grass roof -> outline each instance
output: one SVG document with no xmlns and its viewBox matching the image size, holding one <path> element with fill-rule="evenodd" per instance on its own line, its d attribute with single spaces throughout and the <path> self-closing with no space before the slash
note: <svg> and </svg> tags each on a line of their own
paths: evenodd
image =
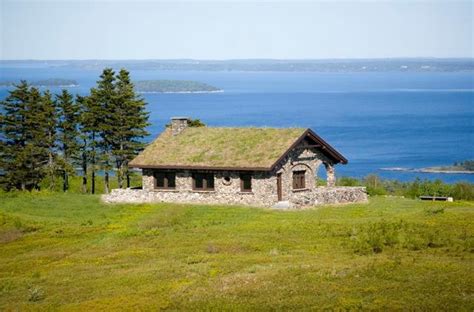
<svg viewBox="0 0 474 312">
<path fill-rule="evenodd" d="M 172 135 L 171 130 L 167 129 L 130 163 L 131 166 L 138 167 L 146 166 L 205 167 L 260 168 L 270 168 L 306 130 L 302 128 L 229 128 L 207 127 L 188 127 L 176 136 Z"/>
</svg>

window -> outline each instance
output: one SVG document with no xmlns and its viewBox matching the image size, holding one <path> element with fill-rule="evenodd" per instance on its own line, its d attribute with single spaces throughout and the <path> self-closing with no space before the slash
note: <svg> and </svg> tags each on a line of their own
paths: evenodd
<svg viewBox="0 0 474 312">
<path fill-rule="evenodd" d="M 214 174 L 210 173 L 196 173 L 194 174 L 193 175 L 193 189 L 198 190 L 214 190 Z"/>
<path fill-rule="evenodd" d="M 250 174 L 241 174 L 240 176 L 240 180 L 241 192 L 251 192 L 252 190 L 252 179 Z"/>
<path fill-rule="evenodd" d="M 224 176 L 222 182 L 224 185 L 228 186 L 232 184 L 232 180 L 231 180 L 230 176 Z"/>
<path fill-rule="evenodd" d="M 154 173 L 155 183 L 155 188 L 158 189 L 174 189 L 176 186 L 175 182 L 176 176 L 175 172 L 156 172 Z"/>
<path fill-rule="evenodd" d="M 293 174 L 293 189 L 304 189 L 305 187 L 305 171 L 294 171 Z"/>
</svg>

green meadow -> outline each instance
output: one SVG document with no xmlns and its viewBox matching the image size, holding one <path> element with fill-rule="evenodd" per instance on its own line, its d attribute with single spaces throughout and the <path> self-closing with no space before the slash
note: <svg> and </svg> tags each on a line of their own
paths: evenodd
<svg viewBox="0 0 474 312">
<path fill-rule="evenodd" d="M 49 192 L 25 193 L 0 193 L 0 310 L 60 310 L 69 311 L 130 310 L 366 310 L 474 310 L 474 202 L 424 202 L 396 197 L 372 197 L 367 204 L 322 207 L 299 211 L 279 211 L 247 207 L 164 204 L 110 205 L 101 203 L 100 196 Z"/>
</svg>

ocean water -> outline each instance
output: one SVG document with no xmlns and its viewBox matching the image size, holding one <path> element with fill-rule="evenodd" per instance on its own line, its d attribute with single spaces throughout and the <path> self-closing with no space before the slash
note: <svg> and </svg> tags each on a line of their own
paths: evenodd
<svg viewBox="0 0 474 312">
<path fill-rule="evenodd" d="M 172 116 L 187 116 L 200 119 L 210 126 L 237 126 L 310 127 L 348 158 L 349 164 L 336 166 L 336 175 L 359 177 L 374 173 L 386 178 L 408 181 L 418 177 L 425 179 L 441 179 L 448 182 L 463 181 L 474 182 L 474 175 L 462 174 L 442 174 L 390 171 L 380 170 L 387 167 L 416 168 L 445 165 L 468 159 L 474 159 L 474 74 L 467 72 L 445 73 L 410 73 L 406 72 L 370 73 L 231 72 L 173 71 L 131 71 L 132 80 L 159 79 L 181 79 L 202 81 L 223 89 L 223 93 L 177 94 L 144 94 L 150 113 L 149 141 L 158 135 Z M 86 94 L 100 75 L 99 71 L 73 68 L 40 66 L 0 66 L 0 80 L 11 80 L 26 79 L 31 81 L 49 78 L 76 79 L 81 86 L 69 88 L 72 93 Z M 4 99 L 9 89 L 0 86 L 0 98 Z M 59 87 L 51 90 L 59 92 Z"/>
</svg>

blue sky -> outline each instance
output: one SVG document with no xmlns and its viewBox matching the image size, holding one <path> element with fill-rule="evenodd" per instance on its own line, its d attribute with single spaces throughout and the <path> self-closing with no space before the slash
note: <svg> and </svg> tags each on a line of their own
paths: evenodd
<svg viewBox="0 0 474 312">
<path fill-rule="evenodd" d="M 0 59 L 171 59 L 184 58 L 209 59 L 276 58 L 285 59 L 411 57 L 473 57 L 473 5 L 471 1 L 429 1 L 419 2 L 402 0 L 394 1 L 326 1 L 299 2 L 295 1 L 221 1 L 217 2 L 187 1 L 47 1 L 1 0 Z"/>
</svg>

